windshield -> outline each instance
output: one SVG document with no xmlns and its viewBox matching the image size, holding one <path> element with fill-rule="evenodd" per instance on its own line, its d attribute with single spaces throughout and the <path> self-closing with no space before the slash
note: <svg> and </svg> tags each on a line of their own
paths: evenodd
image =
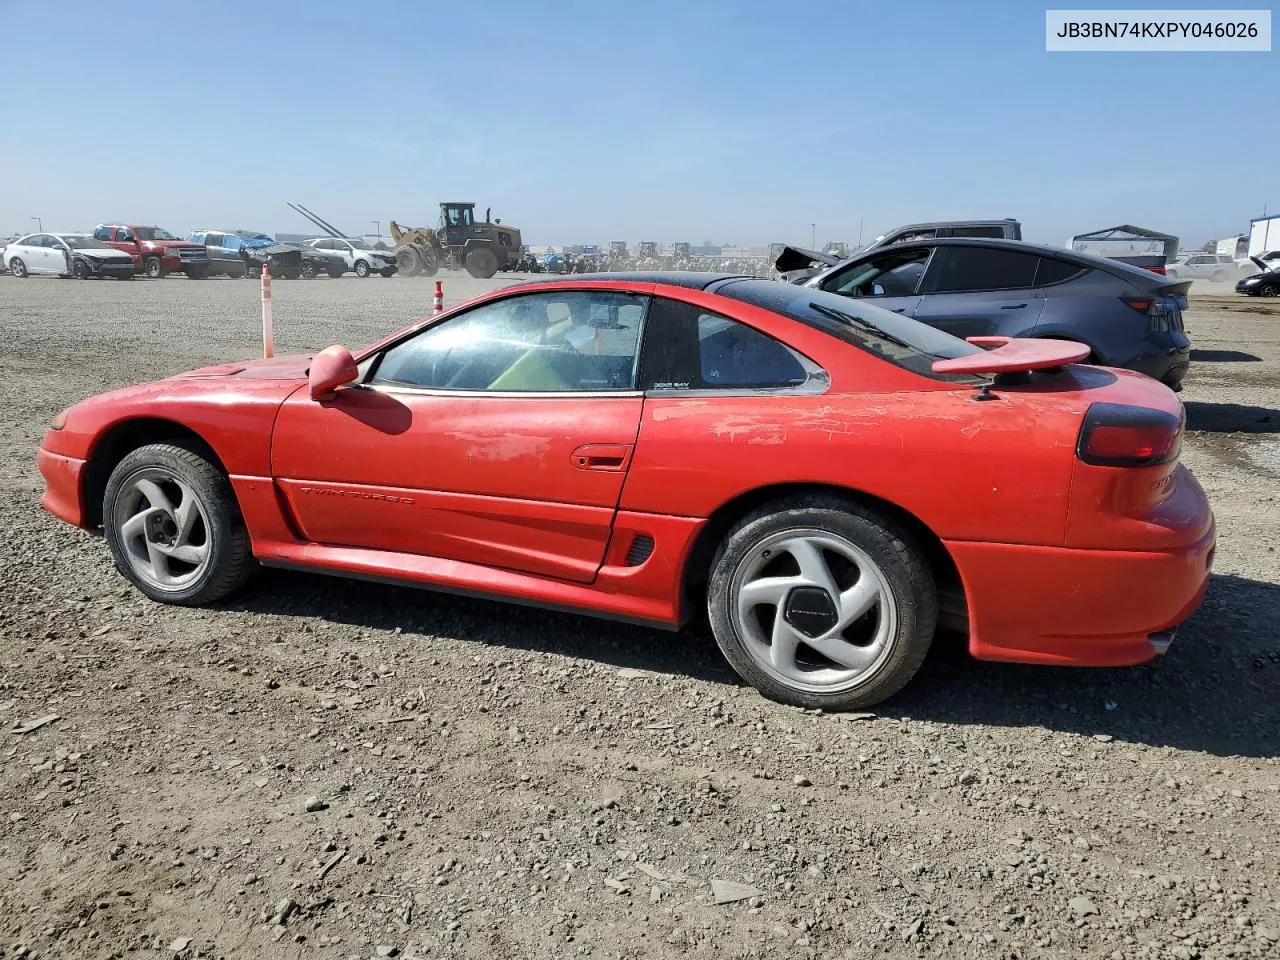
<svg viewBox="0 0 1280 960">
<path fill-rule="evenodd" d="M 374 249 L 369 242 L 361 239 L 348 239 L 345 240 L 353 248 L 363 250 L 370 250 Z"/>
<path fill-rule="evenodd" d="M 60 238 L 69 248 L 82 249 L 111 249 L 107 244 L 91 237 L 85 236 L 63 236 Z"/>
<path fill-rule="evenodd" d="M 138 227 L 133 231 L 138 239 L 145 241 L 160 241 L 177 240 L 178 238 L 161 228 L 155 227 Z"/>
<path fill-rule="evenodd" d="M 969 383 L 982 379 L 966 375 L 945 375 L 932 372 L 933 361 L 977 354 L 979 348 L 935 328 L 869 303 L 814 289 L 768 280 L 741 280 L 727 283 L 715 292 L 794 319 L 825 332 L 896 365 L 930 378 Z"/>
</svg>

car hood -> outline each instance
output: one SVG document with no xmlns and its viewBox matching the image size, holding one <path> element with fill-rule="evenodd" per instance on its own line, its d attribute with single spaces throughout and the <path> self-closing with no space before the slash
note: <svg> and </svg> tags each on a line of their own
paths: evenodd
<svg viewBox="0 0 1280 960">
<path fill-rule="evenodd" d="M 130 260 L 132 259 L 128 253 L 113 249 L 86 248 L 74 249 L 74 254 L 100 260 Z"/>
<path fill-rule="evenodd" d="M 803 248 L 786 246 L 779 254 L 775 261 L 774 268 L 783 273 L 790 273 L 796 271 L 834 266 L 842 262 L 843 258 Z"/>
<path fill-rule="evenodd" d="M 1275 268 L 1260 258 L 1252 255 L 1249 259 L 1264 272 L 1270 272 Z"/>
<path fill-rule="evenodd" d="M 313 355 L 305 354 L 253 360 L 230 362 L 196 369 L 179 374 L 168 379 L 211 379 L 300 380 L 305 378 Z"/>
</svg>

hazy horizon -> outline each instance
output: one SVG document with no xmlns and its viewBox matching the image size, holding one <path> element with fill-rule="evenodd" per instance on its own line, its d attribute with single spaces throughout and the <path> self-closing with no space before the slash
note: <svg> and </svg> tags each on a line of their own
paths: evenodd
<svg viewBox="0 0 1280 960">
<path fill-rule="evenodd" d="M 1062 245 L 1072 234 L 1128 222 L 1177 234 L 1186 248 L 1248 230 L 1249 219 L 1280 207 L 1275 171 L 1280 135 L 1259 110 L 1277 73 L 1276 54 L 1051 54 L 1044 51 L 1044 9 L 1002 0 L 978 7 L 922 2 L 905 18 L 893 7 L 814 8 L 804 18 L 752 0 L 728 8 L 659 2 L 639 8 L 565 1 L 554 8 L 503 3 L 436 10 L 392 4 L 386 16 L 352 17 L 351 7 L 314 0 L 304 21 L 286 5 L 255 9 L 252 16 L 210 18 L 206 7 L 174 7 L 156 19 L 123 18 L 101 6 L 82 6 L 54 28 L 43 9 L 11 7 L 0 13 L 0 59 L 15 80 L 0 104 L 0 232 L 67 229 L 85 230 L 102 221 L 152 222 L 178 233 L 202 227 L 303 233 L 311 227 L 284 203 L 298 200 L 353 236 L 388 224 L 433 225 L 439 200 L 472 200 L 541 245 L 648 240 L 760 244 L 818 242 L 867 240 L 902 223 L 936 219 L 1017 217 L 1027 239 Z"/>
</svg>

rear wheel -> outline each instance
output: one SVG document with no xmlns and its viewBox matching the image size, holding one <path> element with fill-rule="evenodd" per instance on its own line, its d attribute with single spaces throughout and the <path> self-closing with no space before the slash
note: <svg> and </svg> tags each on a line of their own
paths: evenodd
<svg viewBox="0 0 1280 960">
<path fill-rule="evenodd" d="M 1212 273 L 1211 280 L 1217 282 L 1221 282 L 1227 280 L 1227 274 L 1221 270 L 1217 270 Z"/>
<path fill-rule="evenodd" d="M 12 275 L 18 278 L 25 278 L 30 275 L 23 260 L 17 257 L 15 257 L 10 260 L 9 269 Z"/>
<path fill-rule="evenodd" d="M 167 274 L 161 258 L 157 256 L 150 256 L 145 259 L 144 264 L 144 272 L 149 278 L 156 279 L 161 279 Z"/>
<path fill-rule="evenodd" d="M 180 443 L 146 445 L 127 454 L 112 472 L 104 493 L 103 516 L 107 542 L 118 570 L 151 599 L 171 604 L 198 605 L 214 602 L 242 586 L 254 568 L 248 535 L 233 493 L 225 475 L 201 453 Z"/>
<path fill-rule="evenodd" d="M 719 647 L 736 673 L 770 699 L 805 708 L 843 710 L 869 706 L 897 693 L 917 671 L 930 647 L 937 620 L 937 595 L 932 573 L 921 551 L 906 532 L 875 510 L 831 496 L 810 496 L 772 503 L 742 519 L 726 536 L 711 566 L 707 611 Z"/>
<path fill-rule="evenodd" d="M 354 266 L 354 271 L 359 278 L 363 278 L 368 277 L 371 271 L 369 264 L 363 260 L 358 260 Z"/>
<path fill-rule="evenodd" d="M 476 278 L 487 279 L 492 277 L 496 274 L 498 267 L 498 259 L 491 249 L 481 247 L 467 252 L 465 259 L 465 268 L 470 275 Z"/>
</svg>

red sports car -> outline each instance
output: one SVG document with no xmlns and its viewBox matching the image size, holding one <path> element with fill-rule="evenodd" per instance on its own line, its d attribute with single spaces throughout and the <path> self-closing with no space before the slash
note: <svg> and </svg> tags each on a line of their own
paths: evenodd
<svg viewBox="0 0 1280 960">
<path fill-rule="evenodd" d="M 1048 664 L 1133 665 L 1162 652 L 1203 595 L 1214 550 L 1214 519 L 1202 490 L 1178 458 L 1183 427 L 1181 402 L 1166 387 L 1137 373 L 1074 364 L 1088 348 L 1062 341 L 990 339 L 971 344 L 869 304 L 773 281 L 706 274 L 612 274 L 516 284 L 431 317 L 353 356 L 339 345 L 310 356 L 230 363 L 91 398 L 58 415 L 39 452 L 47 510 L 81 528 L 103 527 L 117 568 L 151 599 L 177 604 L 210 604 L 241 586 L 257 564 L 400 582 L 678 629 L 705 610 L 724 656 L 747 682 L 786 704 L 833 709 L 867 706 L 898 691 L 921 665 L 939 623 L 965 629 L 975 658 Z"/>
</svg>

